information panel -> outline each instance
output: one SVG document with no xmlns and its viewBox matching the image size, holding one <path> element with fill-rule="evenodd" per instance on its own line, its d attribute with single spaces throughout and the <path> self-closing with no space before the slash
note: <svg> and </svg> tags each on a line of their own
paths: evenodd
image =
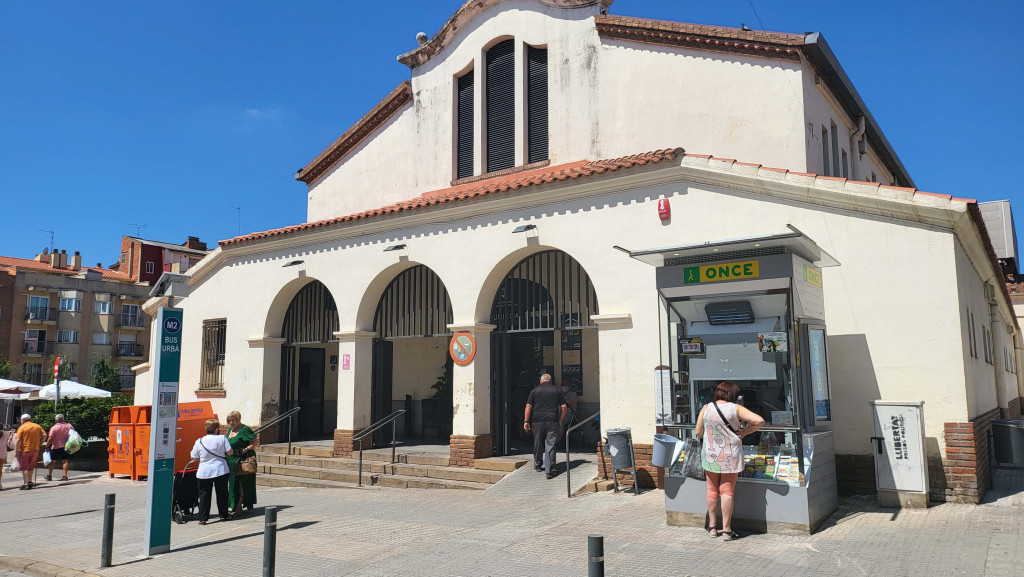
<svg viewBox="0 0 1024 577">
<path fill-rule="evenodd" d="M 153 358 L 152 370 L 155 377 L 152 404 L 153 408 L 150 434 L 149 465 L 147 488 L 147 511 L 145 527 L 145 555 L 164 553 L 170 550 L 170 540 L 175 450 L 177 435 L 178 399 L 181 347 L 182 309 L 162 307 L 158 311 L 156 326 L 159 330 L 156 354 Z"/>
</svg>

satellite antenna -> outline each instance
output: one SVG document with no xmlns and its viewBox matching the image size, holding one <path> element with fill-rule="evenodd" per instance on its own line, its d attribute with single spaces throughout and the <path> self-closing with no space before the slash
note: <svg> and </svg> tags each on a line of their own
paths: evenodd
<svg viewBox="0 0 1024 577">
<path fill-rule="evenodd" d="M 50 245 L 49 243 L 50 252 L 52 253 L 54 249 L 54 243 L 55 231 L 51 228 L 47 230 L 45 229 L 39 229 L 40 232 L 45 232 L 49 234 L 50 238 Z"/>
<path fill-rule="evenodd" d="M 240 220 L 241 208 L 240 206 L 238 207 L 230 207 L 236 210 L 238 215 L 238 231 L 237 236 L 241 236 Z"/>
<path fill-rule="evenodd" d="M 133 226 L 137 228 L 137 232 L 136 237 L 140 237 L 141 235 L 141 229 L 147 227 L 147 224 L 143 223 L 142 224 L 132 223 L 126 223 L 126 225 L 131 226 Z"/>
</svg>

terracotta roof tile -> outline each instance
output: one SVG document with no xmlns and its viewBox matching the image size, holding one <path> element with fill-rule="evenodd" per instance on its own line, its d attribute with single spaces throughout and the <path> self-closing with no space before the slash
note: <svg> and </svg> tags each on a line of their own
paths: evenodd
<svg viewBox="0 0 1024 577">
<path fill-rule="evenodd" d="M 596 28 L 600 37 L 644 43 L 685 47 L 715 51 L 760 55 L 775 58 L 798 60 L 805 38 L 803 34 L 796 34 L 753 30 L 656 20 L 624 16 L 600 15 L 595 17 Z"/>
<path fill-rule="evenodd" d="M 101 273 L 102 278 L 109 280 L 128 281 L 132 280 L 127 274 L 107 269 L 92 267 L 82 267 L 78 272 L 69 268 L 54 268 L 47 262 L 42 262 L 31 259 L 25 259 L 21 258 L 0 256 L 0 267 L 7 269 L 9 274 L 14 274 L 17 269 L 22 269 L 54 274 L 72 275 L 79 274 L 84 271 L 91 270 Z"/>
<path fill-rule="evenodd" d="M 772 173 L 772 180 L 783 182 L 790 175 L 804 179 L 799 185 L 805 186 L 806 180 L 836 182 L 843 188 L 849 185 L 883 188 L 941 198 L 976 206 L 976 200 L 953 198 L 949 195 L 932 193 L 909 188 L 880 185 L 876 182 L 860 181 L 795 171 L 707 155 L 685 153 L 682 148 L 666 149 L 614 159 L 595 161 L 580 161 L 552 167 L 546 166 L 498 176 L 425 193 L 413 199 L 350 215 L 260 232 L 220 241 L 220 246 L 231 246 L 345 223 L 476 198 L 489 195 L 515 191 L 538 185 L 579 179 L 660 162 L 685 158 L 696 160 L 691 166 L 707 166 L 713 161 L 756 168 L 758 172 Z M 751 174 L 755 179 L 758 174 Z"/>
<path fill-rule="evenodd" d="M 393 90 L 358 121 L 308 164 L 296 173 L 295 179 L 309 184 L 324 173 L 375 130 L 382 125 L 407 103 L 412 99 L 411 81 L 406 80 Z"/>
<path fill-rule="evenodd" d="M 489 195 L 516 191 L 534 186 L 583 178 L 620 170 L 644 166 L 683 156 L 684 152 L 681 148 L 661 150 L 614 159 L 595 161 L 582 161 L 551 167 L 540 168 L 425 193 L 415 198 L 379 208 L 350 215 L 255 233 L 221 241 L 220 246 L 227 246 L 355 221 Z"/>
</svg>

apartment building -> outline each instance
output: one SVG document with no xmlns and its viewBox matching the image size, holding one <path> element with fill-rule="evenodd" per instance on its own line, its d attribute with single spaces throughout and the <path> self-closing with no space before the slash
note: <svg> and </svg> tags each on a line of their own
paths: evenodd
<svg viewBox="0 0 1024 577">
<path fill-rule="evenodd" d="M 118 262 L 110 266 L 110 270 L 126 273 L 134 282 L 143 282 L 151 285 L 157 281 L 163 272 L 184 273 L 205 257 L 208 252 L 206 243 L 191 235 L 182 245 L 127 236 L 122 236 L 121 250 Z"/>
<path fill-rule="evenodd" d="M 149 337 L 149 323 L 140 308 L 150 290 L 145 283 L 136 282 L 126 273 L 105 268 L 99 263 L 94 267 L 83 267 L 81 254 L 47 249 L 32 259 L 0 257 L 0 354 L 4 354 L 15 366 L 14 379 L 35 384 L 50 383 L 55 357 L 62 360 L 64 377 L 89 382 L 92 363 L 99 358 L 106 357 L 118 368 L 123 390 L 134 389 L 135 377 L 131 367 L 146 361 L 148 352 L 145 345 Z"/>
</svg>

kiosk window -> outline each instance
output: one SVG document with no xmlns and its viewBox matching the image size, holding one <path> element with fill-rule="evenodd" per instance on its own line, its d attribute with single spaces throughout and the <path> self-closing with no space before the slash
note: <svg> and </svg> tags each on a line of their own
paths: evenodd
<svg viewBox="0 0 1024 577">
<path fill-rule="evenodd" d="M 676 400 L 675 421 L 682 424 L 692 424 L 703 405 L 712 401 L 715 387 L 722 381 L 731 381 L 739 386 L 743 405 L 763 417 L 769 425 L 794 426 L 794 405 L 790 359 L 790 336 L 788 332 L 788 299 L 785 293 L 764 293 L 741 297 L 700 298 L 679 300 L 669 302 L 672 335 L 676 348 L 673 366 L 676 381 L 679 385 Z M 744 315 L 731 315 L 733 324 L 722 324 L 719 316 L 726 310 L 750 312 Z"/>
</svg>

